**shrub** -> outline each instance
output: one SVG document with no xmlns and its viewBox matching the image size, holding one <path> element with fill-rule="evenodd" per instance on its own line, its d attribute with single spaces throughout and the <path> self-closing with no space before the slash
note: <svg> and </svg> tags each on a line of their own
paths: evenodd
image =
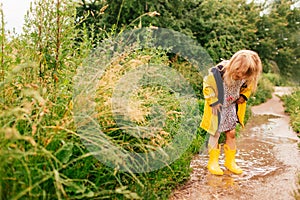
<svg viewBox="0 0 300 200">
<path fill-rule="evenodd" d="M 278 75 L 280 74 L 269 73 L 265 73 L 263 76 L 267 79 L 275 86 L 280 86 L 285 85 L 285 81 L 282 76 Z"/>
<path fill-rule="evenodd" d="M 253 94 L 252 95 L 248 101 L 248 104 L 251 105 L 256 105 L 260 104 L 264 102 L 272 97 L 272 92 L 274 91 L 272 82 L 267 78 L 266 78 L 264 74 L 263 74 L 259 80 L 257 89 L 255 93 Z"/>
<path fill-rule="evenodd" d="M 285 111 L 290 114 L 291 121 L 291 125 L 294 131 L 298 133 L 300 132 L 300 102 L 300 90 L 299 90 L 297 91 L 296 91 L 290 95 L 286 95 L 282 97 L 285 107 Z"/>
</svg>

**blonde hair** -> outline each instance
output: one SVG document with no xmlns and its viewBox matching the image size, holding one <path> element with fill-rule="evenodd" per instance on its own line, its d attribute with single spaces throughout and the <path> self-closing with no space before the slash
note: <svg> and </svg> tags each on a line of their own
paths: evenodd
<svg viewBox="0 0 300 200">
<path fill-rule="evenodd" d="M 234 81 L 233 76 L 237 71 L 242 72 L 244 76 L 242 80 L 245 80 L 248 85 L 252 85 L 251 86 L 253 93 L 256 89 L 259 77 L 262 71 L 262 64 L 260 58 L 257 53 L 251 50 L 240 50 L 233 55 L 229 61 L 229 62 L 225 63 L 223 70 L 225 71 L 223 76 L 225 84 L 229 85 L 228 86 L 232 85 Z"/>
</svg>

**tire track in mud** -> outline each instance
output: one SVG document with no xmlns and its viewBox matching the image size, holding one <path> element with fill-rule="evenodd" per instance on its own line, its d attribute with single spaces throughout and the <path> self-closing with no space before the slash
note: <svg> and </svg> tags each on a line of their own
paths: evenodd
<svg viewBox="0 0 300 200">
<path fill-rule="evenodd" d="M 206 152 L 195 156 L 191 163 L 192 173 L 189 181 L 184 185 L 174 191 L 169 200 L 178 200 L 182 199 L 195 200 L 212 200 L 216 199 L 229 200 L 243 199 L 248 200 L 256 199 L 273 200 L 291 200 L 295 199 L 293 193 L 297 187 L 298 175 L 300 172 L 300 155 L 298 145 L 299 139 L 289 125 L 289 117 L 284 112 L 283 104 L 278 96 L 291 93 L 292 89 L 285 87 L 275 87 L 275 91 L 271 99 L 265 103 L 257 106 L 252 107 L 253 115 L 246 125 L 237 141 L 238 150 L 236 162 L 244 171 L 243 175 L 235 175 L 228 171 L 224 167 L 224 155 L 221 151 L 220 163 L 221 167 L 224 171 L 224 176 L 219 176 L 211 175 L 206 168 L 208 157 Z"/>
</svg>

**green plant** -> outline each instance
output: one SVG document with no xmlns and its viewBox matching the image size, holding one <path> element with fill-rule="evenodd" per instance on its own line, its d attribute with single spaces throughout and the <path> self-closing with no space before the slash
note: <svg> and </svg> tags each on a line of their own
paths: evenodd
<svg viewBox="0 0 300 200">
<path fill-rule="evenodd" d="M 269 73 L 265 73 L 264 76 L 266 78 L 275 86 L 281 86 L 285 85 L 285 81 L 286 82 L 280 74 Z"/>
<path fill-rule="evenodd" d="M 273 90 L 273 85 L 271 81 L 267 78 L 266 78 L 264 74 L 263 74 L 259 80 L 257 89 L 255 93 L 251 95 L 250 100 L 249 98 L 248 103 L 251 107 L 251 105 L 256 105 L 260 104 L 264 102 L 272 97 L 272 93 L 274 89 Z"/>
<path fill-rule="evenodd" d="M 285 111 L 290 115 L 291 121 L 291 125 L 294 131 L 298 133 L 300 132 L 300 103 L 299 105 L 300 99 L 300 91 L 299 89 L 290 95 L 286 95 L 282 97 L 285 107 Z"/>
<path fill-rule="evenodd" d="M 29 12 L 26 22 L 23 35 L 5 43 L 5 47 L 13 52 L 4 56 L 2 68 L 6 77 L 0 83 L 4 98 L 0 103 L 0 189 L 1 199 L 126 199 L 167 199 L 172 189 L 186 181 L 189 177 L 190 170 L 189 165 L 193 155 L 197 152 L 203 141 L 201 130 L 195 130 L 195 136 L 189 147 L 178 159 L 162 168 L 152 172 L 135 174 L 130 171 L 124 172 L 107 166 L 94 157 L 95 153 L 88 150 L 82 141 L 86 138 L 79 133 L 73 118 L 74 106 L 73 80 L 77 66 L 80 66 L 93 48 L 93 37 L 88 35 L 86 29 L 76 31 L 72 22 L 75 13 L 72 6 L 72 2 L 60 0 L 54 1 L 43 0 L 36 2 Z M 114 91 L 114 86 L 121 76 L 129 73 L 136 67 L 150 64 L 163 66 L 171 69 L 168 58 L 163 51 L 153 50 L 145 48 L 119 58 L 119 63 L 113 63 L 99 82 L 97 104 L 97 118 L 102 126 L 104 132 L 128 151 L 144 152 L 152 148 L 164 147 L 179 130 L 179 124 L 182 119 L 182 112 L 177 99 L 179 91 L 172 91 L 168 88 L 157 85 L 149 86 L 146 81 L 142 83 L 143 87 L 131 94 L 130 101 L 136 104 L 128 115 L 136 125 L 145 126 L 156 122 L 162 129 L 151 136 L 142 140 L 123 132 L 115 121 L 109 106 L 105 108 L 102 103 L 108 102 Z M 155 109 L 160 107 L 166 110 L 165 124 L 161 124 Z M 187 77 L 193 77 L 193 87 L 198 88 L 196 78 L 187 73 Z M 184 66 L 191 71 L 191 66 L 183 65 L 180 72 L 184 72 Z M 182 87 L 180 82 L 175 82 L 174 88 Z M 76 39 L 79 35 L 81 39 L 80 44 Z M 191 124 L 198 120 L 191 118 Z M 190 100 L 197 100 L 194 95 Z M 181 130 L 182 135 L 188 130 Z M 195 112 L 190 108 L 191 115 Z"/>
</svg>

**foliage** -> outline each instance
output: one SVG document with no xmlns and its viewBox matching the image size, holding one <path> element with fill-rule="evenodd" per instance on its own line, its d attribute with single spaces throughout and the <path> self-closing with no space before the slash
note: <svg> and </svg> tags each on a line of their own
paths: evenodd
<svg viewBox="0 0 300 200">
<path fill-rule="evenodd" d="M 55 1 L 53 0 L 44 0 L 40 1 L 36 1 L 31 6 L 29 11 L 25 17 L 25 24 L 23 28 L 24 32 L 22 41 L 27 43 L 24 54 L 31 54 L 36 51 L 36 55 L 25 55 L 30 57 L 30 62 L 35 62 L 38 66 L 37 68 L 31 70 L 29 76 L 37 75 L 44 83 L 56 85 L 63 80 L 68 81 L 65 78 L 63 73 L 71 74 L 75 72 L 74 60 L 73 56 L 78 56 L 76 51 L 72 50 L 75 48 L 74 36 L 78 34 L 79 30 L 77 30 L 73 24 L 75 15 L 74 3 L 60 0 Z M 21 54 L 20 52 L 16 52 L 17 54 Z"/>
<path fill-rule="evenodd" d="M 171 63 L 171 67 L 175 69 L 182 74 L 183 77 L 190 83 L 193 88 L 198 99 L 204 99 L 202 91 L 203 84 L 202 86 L 203 78 L 201 74 L 197 68 L 190 63 L 185 61 L 183 62 L 175 61 Z"/>
<path fill-rule="evenodd" d="M 265 72 L 264 77 L 267 79 L 275 86 L 281 86 L 286 85 L 286 81 L 287 82 L 283 77 L 278 74 L 272 73 L 266 73 Z"/>
<path fill-rule="evenodd" d="M 77 21 L 80 28 L 85 24 L 89 27 L 94 27 L 95 34 L 98 34 L 102 38 L 107 36 L 107 30 L 112 30 L 109 32 L 115 33 L 125 29 L 136 27 L 147 27 L 151 25 L 154 26 L 168 28 L 185 33 L 191 33 L 186 26 L 186 21 L 190 21 L 190 18 L 185 16 L 189 14 L 188 10 L 192 9 L 199 3 L 194 3 L 194 1 L 183 1 L 179 0 L 169 1 L 157 1 L 159 0 L 151 1 L 141 0 L 137 1 L 119 0 L 113 0 L 104 1 L 100 0 L 90 1 L 86 1 L 82 0 L 77 8 Z"/>
<path fill-rule="evenodd" d="M 291 95 L 287 95 L 282 97 L 285 107 L 285 111 L 290 114 L 291 121 L 291 125 L 294 131 L 298 133 L 300 132 L 300 103 L 299 105 L 300 99 L 300 93 L 299 89 L 296 91 Z"/>
<path fill-rule="evenodd" d="M 214 61 L 218 62 L 221 59 L 228 59 L 238 50 L 247 48 L 250 49 L 256 38 L 256 27 L 255 23 L 260 19 L 257 17 L 259 14 L 259 7 L 252 3 L 247 4 L 245 0 L 225 1 L 216 1 L 210 0 L 208 1 L 204 1 L 197 7 L 193 10 L 194 14 L 191 19 L 193 19 L 189 25 L 192 29 L 194 35 L 202 46 L 209 52 Z"/>
<path fill-rule="evenodd" d="M 283 1 L 274 1 L 270 4 L 268 8 L 268 12 L 261 16 L 261 20 L 257 24 L 258 31 L 256 35 L 258 39 L 255 48 L 261 56 L 266 65 L 265 64 L 264 72 L 273 72 L 272 67 L 275 63 L 278 67 L 282 75 L 297 79 L 299 76 L 299 31 L 300 25 L 299 20 L 300 8 L 291 8 L 293 4 L 296 4 L 296 2 L 289 0 L 285 0 Z"/>
<path fill-rule="evenodd" d="M 272 97 L 273 87 L 274 86 L 264 74 L 263 74 L 259 80 L 257 89 L 253 95 L 252 95 L 248 101 L 248 104 L 251 105 L 256 105 L 260 104 L 264 102 Z"/>
<path fill-rule="evenodd" d="M 82 1 L 81 6 L 78 7 L 78 18 L 83 18 L 82 22 L 94 26 L 98 30 L 103 30 L 103 27 L 120 30 L 121 29 L 131 28 L 133 26 L 137 27 L 154 26 L 168 28 L 180 32 L 196 39 L 210 54 L 214 61 L 219 61 L 220 58 L 227 59 L 238 50 L 245 48 L 250 48 L 253 40 L 256 40 L 255 31 L 256 33 L 256 21 L 259 20 L 258 16 L 260 11 L 258 6 L 253 3 L 247 4 L 245 0 L 225 1 L 187 1 L 176 0 L 171 2 L 169 1 L 154 1 L 150 2 L 142 1 L 123 1 L 98 1 L 88 2 Z M 236 5 L 239 5 L 239 9 L 236 9 Z M 86 18 L 81 17 L 86 15 Z"/>
<path fill-rule="evenodd" d="M 93 1 L 81 1 L 80 7 L 77 7 L 78 12 L 77 17 L 81 28 L 85 23 L 87 27 L 94 27 L 93 31 L 100 34 L 103 39 L 107 34 L 107 30 L 114 32 L 135 27 L 144 27 L 153 26 L 162 27 L 178 31 L 191 37 L 198 41 L 208 52 L 215 62 L 219 62 L 222 59 L 227 59 L 238 50 L 243 49 L 251 49 L 258 52 L 264 64 L 264 72 L 269 72 L 274 73 L 280 72 L 280 74 L 296 80 L 300 73 L 299 62 L 299 31 L 300 25 L 299 20 L 300 8 L 294 6 L 298 1 L 287 0 L 281 1 L 273 1 L 267 4 L 263 3 L 259 4 L 243 0 L 227 1 L 216 1 L 212 0 L 204 1 L 185 0 L 187 1 L 176 0 L 171 2 L 166 0 L 154 1 L 134 1 L 128 0 L 108 1 L 97 0 Z M 273 71 L 275 65 L 278 70 Z"/>
<path fill-rule="evenodd" d="M 34 199 L 38 198 L 53 199 L 78 198 L 78 199 L 93 198 L 98 198 L 137 199 L 141 197 L 149 199 L 155 199 L 166 198 L 173 188 L 178 184 L 186 180 L 189 176 L 189 165 L 191 157 L 199 147 L 201 143 L 201 137 L 198 135 L 188 150 L 177 160 L 171 165 L 154 172 L 141 174 L 133 176 L 129 173 L 118 172 L 114 169 L 105 166 L 92 156 L 81 143 L 81 136 L 74 131 L 74 123 L 72 119 L 72 103 L 70 100 L 70 93 L 65 94 L 62 92 L 58 94 L 56 102 L 50 101 L 51 94 L 43 93 L 43 88 L 32 84 L 20 83 L 15 92 L 19 93 L 19 97 L 13 102 L 7 105 L 0 119 L 1 127 L 1 170 L 0 187 L 2 199 L 19 198 Z M 7 92 L 12 90 L 11 84 L 16 80 L 15 73 L 11 80 L 5 88 Z M 126 145 L 129 139 L 123 139 L 121 144 Z M 64 87 L 59 85 L 60 90 L 66 91 L 66 84 Z M 8 94 L 6 98 L 11 100 L 12 96 Z M 135 61 L 141 61 L 138 56 Z M 154 142 L 161 142 L 161 140 L 154 140 Z M 111 119 L 107 116 L 106 122 Z M 99 116 L 104 113 L 103 109 Z"/>
<path fill-rule="evenodd" d="M 93 152 L 88 151 L 82 142 L 82 135 L 78 134 L 74 121 L 73 80 L 77 66 L 81 65 L 94 46 L 93 36 L 89 35 L 86 28 L 82 27 L 82 30 L 75 29 L 75 25 L 70 22 L 75 21 L 74 3 L 67 1 L 61 1 L 41 0 L 34 3 L 27 16 L 23 34 L 3 43 L 10 54 L 3 54 L 4 77 L 0 84 L 3 89 L 0 105 L 1 112 L 0 117 L 0 187 L 1 199 L 106 199 L 166 199 L 174 187 L 188 179 L 190 171 L 189 164 L 193 154 L 197 152 L 202 142 L 201 131 L 197 129 L 196 137 L 188 149 L 182 154 L 180 158 L 164 168 L 149 173 L 135 174 L 128 172 L 122 172 L 106 166 L 93 156 Z M 132 101 L 137 103 L 142 102 L 140 109 L 141 113 L 140 118 L 132 119 L 139 125 L 148 123 L 150 117 L 147 112 L 142 112 L 155 103 L 160 103 L 170 110 L 165 128 L 173 134 L 181 115 L 177 100 L 172 100 L 176 96 L 163 88 L 150 88 L 144 87 L 136 96 L 132 96 Z M 139 146 L 133 137 L 124 138 L 119 129 L 113 130 L 112 120 L 101 105 L 101 98 L 105 99 L 113 90 L 101 90 L 97 92 L 108 95 L 98 99 L 99 123 L 106 126 L 107 134 L 112 136 L 125 148 L 139 147 L 139 150 L 143 150 L 143 145 L 150 147 L 162 145 L 170 139 L 171 134 L 157 135 Z M 136 52 L 119 61 L 126 74 L 126 66 L 132 68 L 134 64 L 149 63 L 165 63 L 165 67 L 169 67 L 169 61 L 164 52 L 143 50 Z M 187 79 L 193 81 L 195 88 L 201 88 L 197 85 L 198 77 L 180 66 Z M 150 99 L 146 102 L 143 95 L 148 95 Z M 192 70 L 192 67 L 186 64 L 188 70 Z M 81 37 L 80 42 L 74 39 Z M 104 119 L 100 117 L 107 115 Z M 112 69 L 117 66 L 113 65 Z"/>
</svg>

